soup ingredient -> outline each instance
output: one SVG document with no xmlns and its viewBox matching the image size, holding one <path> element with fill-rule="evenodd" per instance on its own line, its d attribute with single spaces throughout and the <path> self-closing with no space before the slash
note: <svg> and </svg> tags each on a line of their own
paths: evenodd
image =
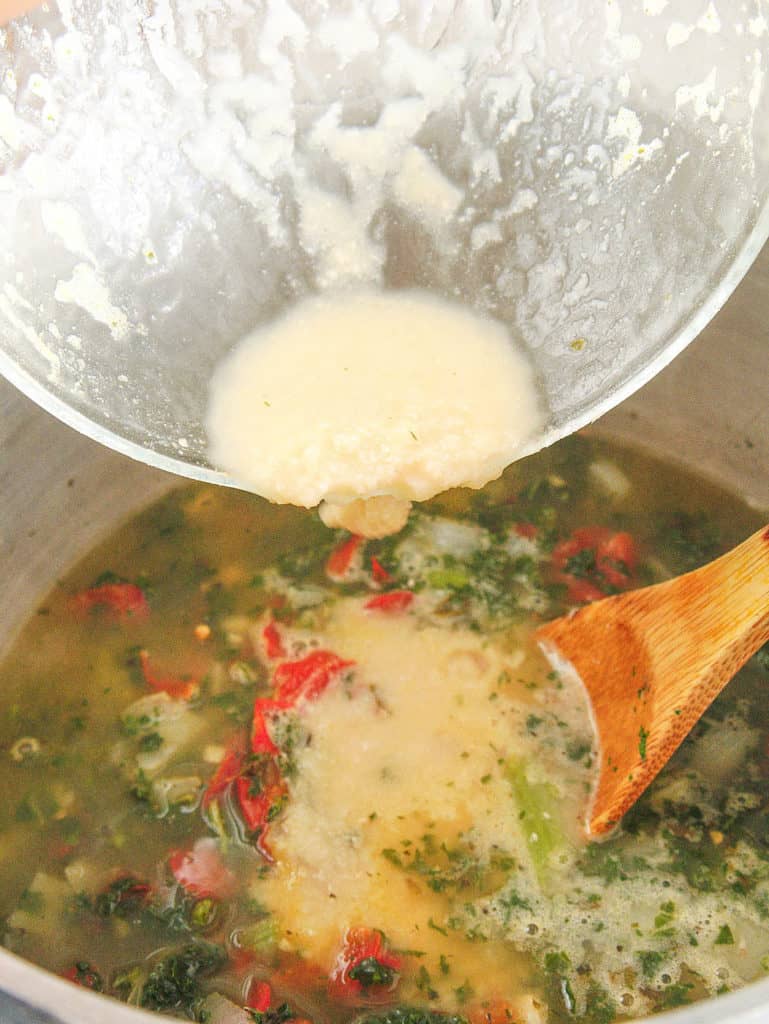
<svg viewBox="0 0 769 1024">
<path fill-rule="evenodd" d="M 699 569 L 672 580 L 581 608 L 577 613 L 546 624 L 537 631 L 538 641 L 556 669 L 566 667 L 577 675 L 589 692 L 601 753 L 601 770 L 596 796 L 589 815 L 589 832 L 599 834 L 611 829 L 653 779 L 709 705 L 737 671 L 769 638 L 769 528 L 763 527 L 734 550 Z M 617 534 L 613 540 L 601 539 L 597 564 L 607 579 L 625 580 L 633 565 L 629 537 L 619 545 Z"/>
<path fill-rule="evenodd" d="M 591 729 L 581 691 L 564 687 L 544 706 L 517 678 L 540 679 L 543 670 L 528 645 L 528 629 L 513 627 L 494 643 L 456 621 L 449 633 L 441 621 L 433 622 L 435 595 L 396 589 L 370 597 L 341 599 L 327 612 L 322 641 L 350 658 L 350 685 L 334 687 L 305 707 L 294 724 L 301 738 L 293 745 L 287 804 L 269 829 L 269 846 L 276 863 L 258 894 L 286 936 L 283 948 L 292 948 L 319 964 L 333 964 L 338 954 L 340 921 L 380 928 L 394 949 L 419 949 L 429 959 L 461 953 L 463 975 L 481 1000 L 505 992 L 506 980 L 521 972 L 515 956 L 471 950 L 447 923 L 460 904 L 511 886 L 511 868 L 518 867 L 517 891 L 528 885 L 523 865 L 532 859 L 546 874 L 554 857 L 567 855 L 566 832 L 576 844 L 592 776 L 584 763 L 574 764 L 565 754 L 552 716 L 557 714 L 563 735 L 589 737 Z M 552 778 L 551 826 L 529 844 L 534 819 L 525 817 L 522 832 L 511 810 L 516 804 L 508 770 L 515 753 L 522 787 L 531 787 L 525 776 Z M 452 987 L 438 977 L 430 985 L 452 1004 Z M 536 730 L 527 729 L 529 718 L 539 720 Z"/>
<path fill-rule="evenodd" d="M 75 982 L 130 1003 L 213 1024 L 604 1024 L 715 994 L 762 975 L 769 958 L 769 842 L 767 836 L 769 720 L 763 699 L 769 657 L 754 657 L 717 701 L 609 840 L 586 844 L 579 835 L 597 764 L 582 692 L 550 670 L 532 641 L 535 626 L 578 605 L 573 584 L 583 581 L 600 593 L 664 578 L 726 547 L 754 527 L 756 515 L 707 484 L 629 452 L 575 438 L 512 468 L 482 492 L 449 492 L 416 510 L 401 535 L 373 541 L 326 529 L 315 515 L 221 488 L 185 487 L 141 514 L 56 587 L 0 666 L 0 911 L 3 944 Z M 123 588 L 143 614 L 123 614 L 123 603 L 78 599 L 107 585 Z M 608 495 L 592 466 L 620 468 L 629 485 Z"/>
<path fill-rule="evenodd" d="M 412 501 L 423 501 L 452 486 L 480 487 L 499 475 L 541 423 L 542 413 L 532 371 L 502 324 L 423 292 L 346 292 L 307 299 L 282 318 L 247 337 L 216 370 L 212 382 L 207 420 L 211 459 L 246 486 L 272 501 L 314 507 L 323 501 L 323 521 L 373 538 L 396 532 L 404 525 Z"/>
<path fill-rule="evenodd" d="M 372 497 L 356 499 L 345 504 L 336 504 L 324 501 L 319 508 L 319 515 L 324 524 L 330 528 L 343 528 L 355 535 L 373 539 L 377 539 L 399 532 L 406 525 L 411 507 L 411 501 L 389 495 L 380 495 Z"/>
</svg>

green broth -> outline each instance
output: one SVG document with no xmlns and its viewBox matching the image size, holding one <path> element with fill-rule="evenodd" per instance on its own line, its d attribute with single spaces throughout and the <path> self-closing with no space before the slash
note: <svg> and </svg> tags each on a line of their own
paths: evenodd
<svg viewBox="0 0 769 1024">
<path fill-rule="evenodd" d="M 327 531 L 314 515 L 220 488 L 181 487 L 120 529 L 56 586 L 7 654 L 1 668 L 5 710 L 0 723 L 0 911 L 5 946 L 57 973 L 130 1002 L 215 1024 L 236 1005 L 264 1024 L 294 1019 L 330 1024 L 371 1016 L 397 1024 L 429 1024 L 444 1013 L 478 1024 L 512 1024 L 521 1019 L 607 1024 L 729 990 L 761 975 L 769 962 L 769 831 L 766 827 L 769 721 L 758 692 L 769 671 L 769 657 L 756 656 L 717 700 L 662 774 L 606 843 L 583 845 L 579 830 L 597 764 L 582 699 L 551 672 L 531 641 L 532 628 L 582 599 L 660 580 L 695 567 L 740 541 L 761 524 L 753 511 L 719 488 L 639 452 L 578 436 L 514 466 L 481 492 L 452 491 L 418 509 L 403 535 L 350 548 L 348 535 Z M 434 703 L 437 728 L 450 730 L 423 772 L 445 775 L 445 796 L 426 809 L 398 773 L 419 776 L 416 694 L 385 679 L 392 649 L 408 655 L 428 687 L 431 651 L 446 659 L 445 701 Z M 332 787 L 313 788 L 311 771 L 327 770 L 330 756 L 363 756 L 368 727 L 380 782 L 371 784 L 362 760 L 348 789 L 359 814 L 351 826 L 336 803 L 311 820 Z M 385 728 L 400 699 L 412 718 L 404 721 L 402 758 L 390 757 Z M 338 919 L 330 926 L 317 887 L 327 866 Z M 467 715 L 467 749 L 447 760 L 461 714 Z M 346 863 L 346 845 L 356 853 L 348 876 L 333 877 L 332 865 Z M 349 717 L 350 750 L 337 734 Z M 401 905 L 401 921 L 381 892 Z"/>
</svg>

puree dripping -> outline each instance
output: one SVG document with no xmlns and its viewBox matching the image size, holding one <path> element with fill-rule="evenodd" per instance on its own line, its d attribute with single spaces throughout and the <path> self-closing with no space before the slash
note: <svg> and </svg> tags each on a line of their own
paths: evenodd
<svg viewBox="0 0 769 1024">
<path fill-rule="evenodd" d="M 271 500 L 312 508 L 322 502 L 321 515 L 326 523 L 375 538 L 399 531 L 407 520 L 411 501 L 422 501 L 452 486 L 479 487 L 498 476 L 543 422 L 533 371 L 502 324 L 456 304 L 416 290 L 397 292 L 355 292 L 311 297 L 241 341 L 217 369 L 211 383 L 207 423 L 212 461 L 250 489 Z"/>
</svg>

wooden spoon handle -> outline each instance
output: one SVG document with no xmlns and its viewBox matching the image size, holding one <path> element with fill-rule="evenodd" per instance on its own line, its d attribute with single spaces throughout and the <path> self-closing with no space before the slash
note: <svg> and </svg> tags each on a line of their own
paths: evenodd
<svg viewBox="0 0 769 1024">
<path fill-rule="evenodd" d="M 680 670 L 688 663 L 681 658 L 686 652 L 693 673 L 700 674 L 708 667 L 708 691 L 702 696 L 710 702 L 752 654 L 769 639 L 769 527 L 764 527 L 731 551 L 703 567 L 671 581 L 638 592 L 642 609 L 641 623 L 645 621 L 663 647 L 663 663 L 674 656 Z M 680 626 L 680 632 L 656 621 L 659 617 L 658 602 L 663 598 L 671 625 Z"/>
</svg>

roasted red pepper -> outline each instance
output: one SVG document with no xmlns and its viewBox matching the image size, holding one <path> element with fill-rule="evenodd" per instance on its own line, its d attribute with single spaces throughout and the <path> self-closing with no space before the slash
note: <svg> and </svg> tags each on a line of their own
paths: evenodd
<svg viewBox="0 0 769 1024">
<path fill-rule="evenodd" d="M 334 581 L 339 583 L 349 573 L 360 550 L 365 541 L 363 537 L 353 534 L 348 539 L 343 541 L 332 551 L 327 560 L 325 568 L 326 575 Z"/>
<path fill-rule="evenodd" d="M 372 576 L 375 582 L 383 584 L 393 581 L 390 573 L 384 568 L 376 557 L 372 555 L 371 560 L 371 564 Z"/>
<path fill-rule="evenodd" d="M 588 527 L 574 530 L 570 538 L 560 542 L 554 547 L 552 555 L 553 576 L 555 580 L 568 586 L 568 599 L 575 603 L 583 603 L 600 599 L 607 595 L 629 589 L 635 585 L 638 557 L 634 541 L 630 534 L 623 532 L 615 532 L 605 527 Z"/>
<path fill-rule="evenodd" d="M 207 807 L 211 801 L 223 793 L 240 774 L 243 768 L 247 746 L 245 734 L 239 732 L 231 738 L 226 752 L 216 771 L 210 780 L 203 796 L 202 803 L 203 808 Z"/>
<path fill-rule="evenodd" d="M 286 788 L 279 775 L 277 764 L 273 758 L 265 758 L 265 763 L 251 774 L 243 774 L 235 781 L 235 789 L 239 806 L 247 829 L 251 833 L 262 833 L 269 822 L 278 814 L 286 796 Z"/>
<path fill-rule="evenodd" d="M 404 611 L 412 604 L 414 597 L 413 592 L 408 590 L 393 590 L 370 598 L 365 602 L 364 607 L 366 610 L 377 611 L 388 613 L 395 613 Z"/>
<path fill-rule="evenodd" d="M 273 744 L 266 730 L 263 717 L 256 713 L 254 721 L 260 723 L 263 730 L 258 741 L 254 744 L 256 757 L 247 753 L 245 736 L 240 732 L 232 739 L 224 758 L 207 786 L 202 803 L 204 809 L 231 787 L 235 800 L 247 832 L 255 836 L 259 841 L 260 852 L 270 855 L 265 841 L 267 825 L 279 810 L 285 797 L 286 789 L 280 777 L 277 759 L 278 748 Z M 261 703 L 273 705 L 271 701 L 256 701 L 257 705 Z"/>
<path fill-rule="evenodd" d="M 281 637 L 274 620 L 270 620 L 264 628 L 262 632 L 262 638 L 267 658 L 272 660 L 276 659 L 285 658 L 287 653 L 285 649 L 282 637 Z"/>
<path fill-rule="evenodd" d="M 268 754 L 277 755 L 279 752 L 278 748 L 271 739 L 267 726 L 267 718 L 269 714 L 279 710 L 279 706 L 274 700 L 265 698 L 256 698 L 254 705 L 251 736 L 251 749 L 254 754 Z"/>
<path fill-rule="evenodd" d="M 259 980 L 253 980 L 248 991 L 246 1002 L 246 1006 L 259 1012 L 263 1013 L 270 1008 L 272 1001 L 272 992 L 270 986 L 267 982 Z"/>
<path fill-rule="evenodd" d="M 336 998 L 358 997 L 362 994 L 375 998 L 392 992 L 397 985 L 400 976 L 401 964 L 400 958 L 387 949 L 382 932 L 373 929 L 355 928 L 348 931 L 345 937 L 344 944 L 329 978 L 329 994 Z"/>
<path fill-rule="evenodd" d="M 71 602 L 74 609 L 82 613 L 87 613 L 96 608 L 104 609 L 113 619 L 122 621 L 132 618 L 141 620 L 146 619 L 149 614 L 149 606 L 144 592 L 137 585 L 125 582 L 108 582 L 90 588 L 73 595 Z"/>
<path fill-rule="evenodd" d="M 62 977 L 82 987 L 87 988 L 100 993 L 103 989 L 103 982 L 99 973 L 87 961 L 79 961 L 60 975 Z"/>
<path fill-rule="evenodd" d="M 260 1014 L 266 1014 L 274 1005 L 276 1000 L 269 984 L 264 981 L 254 979 L 250 985 L 247 996 L 245 1006 L 250 1009 Z M 281 998 L 276 1001 L 282 1004 L 277 1011 L 276 1019 L 293 1024 L 312 1024 L 307 1018 L 298 1017 L 292 1013 Z M 273 980 L 277 976 L 273 974 Z"/>
<path fill-rule="evenodd" d="M 169 857 L 168 864 L 175 878 L 187 893 L 197 898 L 227 899 L 233 895 L 237 887 L 235 876 L 226 866 L 221 858 L 216 840 L 208 837 L 197 840 L 192 849 L 173 851 Z"/>
<path fill-rule="evenodd" d="M 151 690 L 158 692 L 164 692 L 173 698 L 182 699 L 189 699 L 195 695 L 198 689 L 198 681 L 192 678 L 183 679 L 175 676 L 163 675 L 156 671 L 150 662 L 147 650 L 140 650 L 139 655 L 139 662 L 144 680 Z"/>
<path fill-rule="evenodd" d="M 273 677 L 276 706 L 281 709 L 287 709 L 294 706 L 301 699 L 312 700 L 318 697 L 339 673 L 355 663 L 342 658 L 332 652 L 323 649 L 314 651 L 299 660 L 280 663 L 275 670 Z"/>
<path fill-rule="evenodd" d="M 273 673 L 274 697 L 258 697 L 254 703 L 249 754 L 246 739 L 241 732 L 233 737 L 222 760 L 207 787 L 202 801 L 204 809 L 230 788 L 246 830 L 262 854 L 271 860 L 267 839 L 268 825 L 278 814 L 286 799 L 287 788 L 281 776 L 278 758 L 280 751 L 270 735 L 268 723 L 270 715 L 293 708 L 300 700 L 311 700 L 319 696 L 339 673 L 353 664 L 329 651 L 315 650 L 300 660 L 279 662 Z"/>
<path fill-rule="evenodd" d="M 149 883 L 132 875 L 122 875 L 115 879 L 101 892 L 94 899 L 94 909 L 99 916 L 106 917 L 124 917 L 136 913 L 146 904 L 150 897 L 152 889 Z"/>
</svg>

